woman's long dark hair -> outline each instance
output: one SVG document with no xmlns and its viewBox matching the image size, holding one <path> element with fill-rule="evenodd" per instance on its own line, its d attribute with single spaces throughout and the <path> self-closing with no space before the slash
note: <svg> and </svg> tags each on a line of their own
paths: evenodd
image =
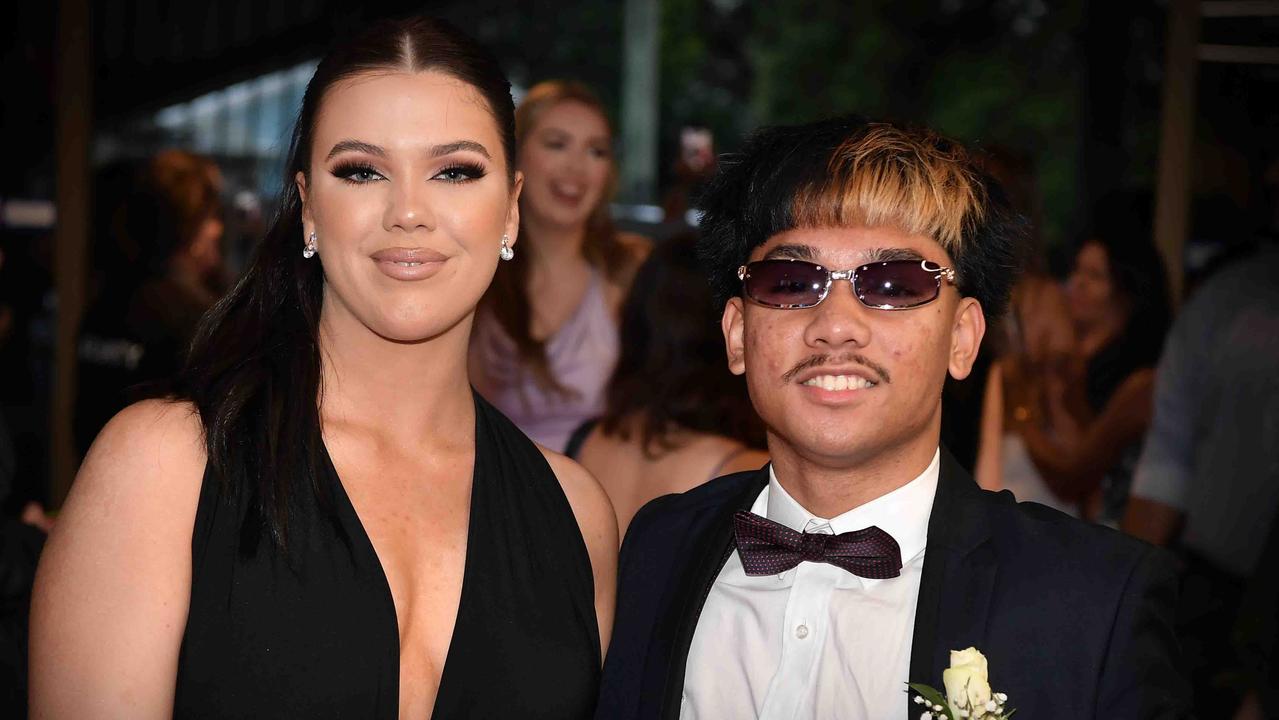
<svg viewBox="0 0 1279 720">
<path fill-rule="evenodd" d="M 1088 403 L 1099 412 L 1118 387 L 1135 371 L 1157 365 L 1171 320 L 1171 310 L 1166 269 L 1153 240 L 1153 216 L 1151 195 L 1141 192 L 1119 192 L 1102 199 L 1096 213 L 1095 228 L 1088 241 L 1097 243 L 1106 253 L 1111 285 L 1117 298 L 1123 303 L 1127 318 L 1122 332 L 1095 354 L 1088 364 L 1085 381 Z"/>
<path fill-rule="evenodd" d="M 656 248 L 638 271 L 622 312 L 620 336 L 622 352 L 606 393 L 607 410 L 601 421 L 601 431 L 628 440 L 632 422 L 638 423 L 641 445 L 650 457 L 675 448 L 671 434 L 682 429 L 726 436 L 756 447 L 763 447 L 763 425 L 751 406 L 744 378 L 732 374 L 726 367 L 719 317 L 704 272 L 697 262 L 694 236 L 686 234 L 669 239 Z"/>
<path fill-rule="evenodd" d="M 326 92 L 337 82 L 368 71 L 443 72 L 475 88 L 486 100 L 501 135 L 508 167 L 513 178 L 514 144 L 514 111 L 508 81 L 493 55 L 458 29 L 440 20 L 416 17 L 378 22 L 323 57 L 307 87 L 292 138 L 277 214 L 240 281 L 203 319 L 190 348 L 187 364 L 176 380 L 172 397 L 191 401 L 198 410 L 204 427 L 209 477 L 218 479 L 222 493 L 237 497 L 246 492 L 248 511 L 241 534 L 245 552 L 252 553 L 264 533 L 282 548 L 287 546 L 290 507 L 303 491 L 297 481 L 307 478 L 321 506 L 331 511 L 333 502 L 320 478 L 324 454 L 320 430 L 321 356 L 318 339 L 324 277 L 320 262 L 303 258 L 302 202 L 294 178 L 300 172 L 309 177 L 314 125 Z"/>
</svg>

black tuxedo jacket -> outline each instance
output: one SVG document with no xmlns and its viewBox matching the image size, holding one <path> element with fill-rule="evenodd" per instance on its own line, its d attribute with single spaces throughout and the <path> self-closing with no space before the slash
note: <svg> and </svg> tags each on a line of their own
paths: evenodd
<svg viewBox="0 0 1279 720">
<path fill-rule="evenodd" d="M 949 651 L 975 646 L 988 658 L 990 681 L 1024 720 L 1170 718 L 1189 716 L 1189 693 L 1178 659 L 1172 618 L 1177 586 L 1175 568 L 1163 552 L 1108 529 L 1084 523 L 1041 505 L 1015 502 L 1012 494 L 984 492 L 944 450 L 930 523 L 910 658 L 910 680 L 942 688 L 942 672 L 949 664 Z M 749 509 L 769 479 L 765 469 L 725 476 L 683 494 L 662 497 L 646 505 L 633 520 L 620 555 L 617 612 L 603 678 L 597 720 L 678 718 L 689 649 L 707 594 L 733 549 L 732 516 L 737 509 Z M 902 707 L 912 719 L 920 713 L 903 688 Z"/>
</svg>

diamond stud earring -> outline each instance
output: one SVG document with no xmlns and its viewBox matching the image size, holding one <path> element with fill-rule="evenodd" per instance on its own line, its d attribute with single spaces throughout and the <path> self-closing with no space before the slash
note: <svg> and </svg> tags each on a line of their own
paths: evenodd
<svg viewBox="0 0 1279 720">
<path fill-rule="evenodd" d="M 310 259 L 317 253 L 316 236 L 315 232 L 311 232 L 304 247 L 302 254 L 305 259 Z"/>
<path fill-rule="evenodd" d="M 515 255 L 514 249 L 509 246 L 509 236 L 503 235 L 501 242 L 501 248 L 499 254 L 500 259 L 504 261 L 509 261 L 513 259 Z"/>
</svg>

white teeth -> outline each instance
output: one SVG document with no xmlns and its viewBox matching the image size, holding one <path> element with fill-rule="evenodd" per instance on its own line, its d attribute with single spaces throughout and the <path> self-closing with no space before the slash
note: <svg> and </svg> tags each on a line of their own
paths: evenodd
<svg viewBox="0 0 1279 720">
<path fill-rule="evenodd" d="M 393 264 L 403 267 L 414 267 L 419 266 L 423 263 L 419 262 L 409 261 L 398 261 Z"/>
<path fill-rule="evenodd" d="M 858 376 L 846 375 L 822 375 L 811 378 L 803 383 L 804 385 L 818 387 L 828 391 L 834 391 L 867 389 L 873 387 L 874 383 Z"/>
<path fill-rule="evenodd" d="M 582 194 L 583 194 L 583 189 L 575 185 L 567 185 L 565 184 L 553 183 L 552 188 L 560 194 L 576 198 Z"/>
</svg>

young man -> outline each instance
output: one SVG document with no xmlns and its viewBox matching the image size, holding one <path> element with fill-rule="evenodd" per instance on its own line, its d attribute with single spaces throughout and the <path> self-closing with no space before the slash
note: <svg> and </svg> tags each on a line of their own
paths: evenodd
<svg viewBox="0 0 1279 720">
<path fill-rule="evenodd" d="M 1021 227 L 996 189 L 961 146 L 925 131 L 841 117 L 809 125 L 762 130 L 723 168 L 704 198 L 702 253 L 720 302 L 729 367 L 747 378 L 753 404 L 767 426 L 771 466 L 725 477 L 683 494 L 659 498 L 636 515 L 623 548 L 616 620 L 597 717 L 603 719 L 837 718 L 847 720 L 919 717 L 925 709 L 909 701 L 906 682 L 942 686 L 951 651 L 974 647 L 987 658 L 989 683 L 1022 718 L 1044 719 L 1181 717 L 1187 706 L 1170 627 L 1175 575 L 1159 551 L 1106 529 L 1085 525 L 1052 510 L 980 490 L 939 445 L 942 381 L 968 374 L 987 324 L 1006 305 Z"/>
</svg>

